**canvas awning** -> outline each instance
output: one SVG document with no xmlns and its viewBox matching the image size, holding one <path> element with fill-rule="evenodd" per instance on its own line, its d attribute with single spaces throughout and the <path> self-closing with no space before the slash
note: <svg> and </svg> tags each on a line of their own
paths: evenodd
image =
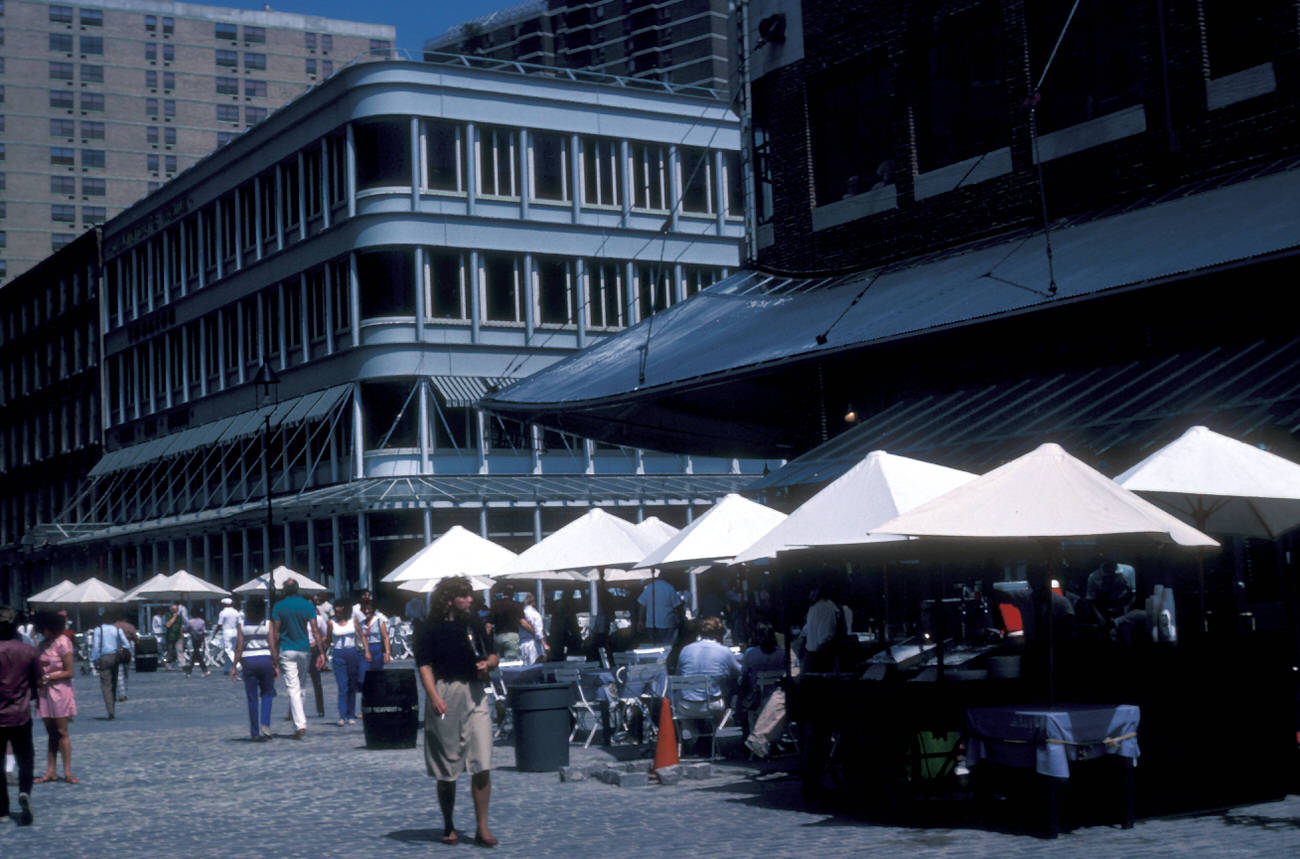
<svg viewBox="0 0 1300 859">
<path fill-rule="evenodd" d="M 431 384 L 443 399 L 446 406 L 453 408 L 468 408 L 477 406 L 481 398 L 514 382 L 515 378 L 499 377 L 465 376 L 437 375 L 429 377 Z"/>
</svg>

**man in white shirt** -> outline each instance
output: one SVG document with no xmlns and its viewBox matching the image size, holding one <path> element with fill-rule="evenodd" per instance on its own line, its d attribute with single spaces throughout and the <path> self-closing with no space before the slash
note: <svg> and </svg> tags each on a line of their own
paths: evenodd
<svg viewBox="0 0 1300 859">
<path fill-rule="evenodd" d="M 530 664 L 546 660 L 549 647 L 545 639 L 544 622 L 542 615 L 536 606 L 535 599 L 532 594 L 528 593 L 524 597 L 523 622 L 520 627 L 520 650 L 522 658 L 525 664 Z"/>
<path fill-rule="evenodd" d="M 233 600 L 228 597 L 221 600 L 222 608 L 217 617 L 217 621 L 222 639 L 222 649 L 230 666 L 223 672 L 228 674 L 236 670 L 234 666 L 235 644 L 236 644 L 238 627 L 242 621 L 242 613 L 233 607 Z"/>
</svg>

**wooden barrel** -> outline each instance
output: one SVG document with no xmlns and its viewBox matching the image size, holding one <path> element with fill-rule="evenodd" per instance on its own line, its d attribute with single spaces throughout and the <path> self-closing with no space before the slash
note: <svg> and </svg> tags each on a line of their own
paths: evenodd
<svg viewBox="0 0 1300 859">
<path fill-rule="evenodd" d="M 362 718 L 366 747 L 372 749 L 412 748 L 416 746 L 419 702 L 414 670 L 385 668 L 384 670 L 367 672 L 363 682 L 362 697 Z"/>
</svg>

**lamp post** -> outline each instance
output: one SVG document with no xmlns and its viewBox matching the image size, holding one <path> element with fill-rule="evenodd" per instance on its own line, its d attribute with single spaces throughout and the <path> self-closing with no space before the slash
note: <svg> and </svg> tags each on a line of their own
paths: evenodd
<svg viewBox="0 0 1300 859">
<path fill-rule="evenodd" d="M 266 513 L 266 526 L 263 550 L 267 579 L 267 601 L 268 613 L 274 601 L 275 586 L 271 561 L 271 543 L 273 528 L 272 489 L 270 447 L 271 435 L 271 415 L 275 408 L 267 409 L 264 417 L 263 440 L 263 465 L 265 485 Z M 261 386 L 260 402 L 268 401 L 274 406 L 278 401 L 278 386 L 281 379 L 264 359 L 253 379 L 255 385 Z"/>
</svg>

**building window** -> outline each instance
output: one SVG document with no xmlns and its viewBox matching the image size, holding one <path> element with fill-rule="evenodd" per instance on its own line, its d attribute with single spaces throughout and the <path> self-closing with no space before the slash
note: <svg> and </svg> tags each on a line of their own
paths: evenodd
<svg viewBox="0 0 1300 859">
<path fill-rule="evenodd" d="M 245 109 L 245 123 L 250 126 L 258 123 L 264 120 L 268 114 L 268 110 L 262 107 L 248 106 Z"/>
<path fill-rule="evenodd" d="M 263 80 L 244 80 L 244 95 L 247 97 L 266 97 L 267 93 L 267 83 Z"/>
<path fill-rule="evenodd" d="M 170 175 L 175 174 L 178 170 L 178 161 L 177 156 L 171 155 L 166 155 L 164 159 L 165 172 Z"/>
<path fill-rule="evenodd" d="M 50 33 L 48 36 L 48 49 L 53 52 L 72 53 L 74 49 L 74 36 L 70 33 Z"/>
<path fill-rule="evenodd" d="M 469 315 L 465 291 L 464 257 L 460 253 L 429 249 L 425 255 L 425 281 L 428 285 L 426 304 L 427 314 L 434 319 L 467 319 Z"/>
<path fill-rule="evenodd" d="M 356 180 L 358 190 L 382 187 L 410 186 L 411 180 L 409 125 L 404 118 L 358 123 L 354 128 L 354 139 L 356 154 Z"/>
<path fill-rule="evenodd" d="M 216 117 L 217 121 L 239 123 L 239 109 L 237 105 L 219 104 L 216 107 Z"/>
<path fill-rule="evenodd" d="M 532 152 L 533 195 L 538 199 L 545 200 L 565 201 L 571 199 L 569 175 L 568 140 L 565 135 L 545 132 L 535 132 L 529 135 Z"/>
<path fill-rule="evenodd" d="M 300 220 L 299 216 L 300 200 L 300 186 L 296 160 L 292 160 L 282 164 L 280 172 L 281 184 L 279 197 L 281 209 L 281 217 L 287 231 L 298 228 Z"/>
<path fill-rule="evenodd" d="M 223 68 L 237 68 L 238 64 L 238 52 L 227 49 L 217 49 L 215 53 L 215 58 L 216 66 Z"/>
<path fill-rule="evenodd" d="M 333 50 L 333 45 L 332 34 L 321 34 L 320 39 L 321 50 L 324 52 L 328 52 Z"/>
<path fill-rule="evenodd" d="M 96 169 L 102 169 L 106 167 L 106 154 L 104 150 L 97 150 L 83 149 L 80 151 L 81 165 L 83 168 Z"/>
<path fill-rule="evenodd" d="M 72 24 L 74 11 L 72 6 L 53 5 L 49 7 L 49 21 L 53 23 Z"/>
<path fill-rule="evenodd" d="M 234 41 L 238 40 L 237 27 L 234 23 L 216 22 L 214 28 L 214 38 L 218 40 L 225 40 Z"/>
<path fill-rule="evenodd" d="M 516 158 L 518 135 L 516 130 L 483 125 L 479 130 L 478 153 L 479 192 L 483 195 L 509 197 L 517 196 Z"/>
<path fill-rule="evenodd" d="M 98 93 L 82 92 L 80 95 L 80 107 L 82 111 L 91 111 L 102 112 L 105 108 L 105 99 L 103 93 Z"/>
<path fill-rule="evenodd" d="M 313 58 L 307 58 L 305 61 L 305 74 L 310 77 L 315 77 L 317 74 L 317 60 Z"/>
<path fill-rule="evenodd" d="M 823 205 L 891 183 L 894 166 L 888 57 L 883 49 L 872 52 L 864 59 L 834 67 L 809 81 L 809 101 L 816 203 Z"/>
<path fill-rule="evenodd" d="M 163 74 L 162 78 L 164 90 L 169 92 L 175 89 L 175 72 L 166 71 Z"/>
<path fill-rule="evenodd" d="M 75 67 L 73 63 L 65 62 L 50 62 L 48 71 L 50 80 L 56 80 L 73 81 L 75 74 Z"/>
<path fill-rule="evenodd" d="M 619 206 L 620 202 L 619 186 L 618 153 L 619 147 L 617 141 L 585 136 L 582 140 L 583 178 L 583 202 L 589 205 Z"/>
<path fill-rule="evenodd" d="M 162 29 L 164 37 L 169 36 L 174 34 L 175 22 L 173 17 L 166 16 L 162 18 Z"/>
<path fill-rule="evenodd" d="M 387 57 L 391 51 L 392 47 L 391 41 L 371 39 L 369 43 L 369 53 L 374 56 Z"/>
<path fill-rule="evenodd" d="M 643 320 L 660 311 L 668 308 L 673 302 L 674 298 L 672 286 L 672 264 L 655 264 L 641 264 L 636 267 L 636 294 L 639 319 Z"/>
<path fill-rule="evenodd" d="M 458 192 L 464 190 L 462 165 L 463 163 L 462 152 L 464 138 L 464 126 L 459 124 L 432 120 L 426 122 L 425 131 L 428 188 L 435 190 Z"/>
<path fill-rule="evenodd" d="M 50 190 L 52 194 L 74 196 L 76 192 L 75 183 L 75 177 L 66 175 L 56 175 L 50 177 Z"/>
<path fill-rule="evenodd" d="M 332 324 L 337 335 L 349 330 L 351 322 L 350 287 L 351 278 L 349 261 L 346 258 L 329 263 L 330 273 L 331 298 L 330 305 L 332 313 Z"/>
<path fill-rule="evenodd" d="M 266 41 L 266 33 L 265 28 L 245 25 L 243 29 L 244 40 L 246 44 L 264 44 Z"/>
<path fill-rule="evenodd" d="M 75 121 L 68 119 L 51 119 L 49 122 L 49 130 L 50 136 L 71 138 L 75 136 Z"/>
<path fill-rule="evenodd" d="M 267 66 L 266 63 L 266 55 L 261 53 L 244 52 L 244 67 L 246 71 L 265 71 Z"/>
<path fill-rule="evenodd" d="M 682 197 L 681 208 L 683 212 L 702 214 L 712 213 L 716 211 L 713 155 L 709 150 L 683 146 L 678 148 L 681 179 Z"/>
<path fill-rule="evenodd" d="M 103 224 L 106 219 L 106 208 L 98 206 L 82 206 L 82 220 L 84 228 Z"/>
<path fill-rule="evenodd" d="M 75 240 L 76 236 L 75 233 L 51 233 L 51 250 L 57 252 Z"/>
<path fill-rule="evenodd" d="M 1008 108 L 1002 69 L 1003 48 L 998 3 L 987 2 L 973 8 L 944 18 L 937 23 L 916 60 L 921 66 L 917 75 L 919 94 L 915 107 L 917 157 L 920 173 L 990 152 L 1006 145 L 1008 137 Z"/>
<path fill-rule="evenodd" d="M 588 325 L 593 328 L 618 328 L 623 326 L 622 267 L 620 263 L 590 259 L 586 263 L 588 286 L 587 308 L 588 312 Z"/>
<path fill-rule="evenodd" d="M 144 15 L 144 23 L 145 31 L 149 33 L 154 33 L 157 29 L 157 15 Z"/>
<path fill-rule="evenodd" d="M 535 261 L 536 269 L 537 299 L 537 320 L 541 325 L 572 325 L 575 321 L 574 307 L 575 303 L 569 260 L 557 257 L 537 257 Z"/>
<path fill-rule="evenodd" d="M 218 131 L 216 135 L 216 144 L 218 148 L 231 142 L 234 138 L 238 136 L 238 132 L 226 131 Z"/>
<path fill-rule="evenodd" d="M 79 36 L 80 53 L 83 55 L 101 55 L 104 53 L 103 48 L 103 38 L 95 36 Z"/>
<path fill-rule="evenodd" d="M 1035 111 L 1038 132 L 1054 131 L 1141 103 L 1143 73 L 1141 7 L 1122 0 L 1081 0 L 1065 37 L 1057 49 L 1056 44 L 1070 9 L 1043 3 L 1026 4 L 1025 11 L 1030 47 L 1030 79 L 1036 83 L 1052 51 L 1057 50 L 1052 71 Z"/>
<path fill-rule="evenodd" d="M 164 44 L 162 47 L 163 59 L 165 64 L 169 64 L 175 60 L 175 47 L 171 44 Z"/>
<path fill-rule="evenodd" d="M 149 89 L 156 90 L 158 83 L 158 72 L 151 70 L 145 70 L 145 87 Z"/>
<path fill-rule="evenodd" d="M 483 254 L 484 320 L 490 322 L 515 322 L 522 321 L 517 259 L 513 254 Z"/>
<path fill-rule="evenodd" d="M 104 15 L 103 10 L 95 9 L 81 8 L 79 11 L 79 21 L 81 26 L 86 27 L 90 26 L 99 27 L 103 27 Z"/>
<path fill-rule="evenodd" d="M 230 95 L 239 95 L 239 79 L 232 77 L 225 77 L 219 76 L 215 78 L 215 88 L 217 94 Z"/>
<path fill-rule="evenodd" d="M 389 317 L 411 317 L 415 316 L 413 253 L 410 249 L 359 252 L 356 256 L 361 320 Z"/>
<path fill-rule="evenodd" d="M 159 100 L 156 98 L 145 98 L 145 112 L 148 117 L 155 119 L 157 119 L 159 112 Z"/>
<path fill-rule="evenodd" d="M 101 140 L 105 139 L 105 124 L 99 121 L 83 120 L 81 123 L 81 136 L 83 140 Z"/>
<path fill-rule="evenodd" d="M 83 177 L 81 181 L 82 185 L 82 196 L 91 196 L 102 197 L 106 195 L 106 181 L 101 178 L 97 178 Z"/>
<path fill-rule="evenodd" d="M 68 204 L 52 204 L 51 209 L 51 219 L 56 222 L 67 223 L 74 223 L 76 219 L 76 210 L 74 205 Z"/>
<path fill-rule="evenodd" d="M 684 288 L 685 297 L 690 297 L 717 282 L 721 279 L 722 273 L 720 269 L 712 267 L 696 266 L 683 266 Z"/>
<path fill-rule="evenodd" d="M 664 211 L 669 210 L 667 172 L 668 160 L 666 147 L 657 144 L 633 143 L 630 149 L 630 168 L 633 193 L 633 207 L 640 209 Z"/>
<path fill-rule="evenodd" d="M 321 76 L 326 77 L 331 76 L 334 70 L 334 63 L 330 60 L 321 60 Z"/>
<path fill-rule="evenodd" d="M 306 276 L 307 286 L 307 316 L 309 341 L 314 343 L 325 339 L 327 332 L 327 306 L 325 284 L 325 273 L 323 269 L 317 269 L 308 272 Z"/>
<path fill-rule="evenodd" d="M 158 54 L 158 45 L 154 42 L 146 42 L 144 45 L 144 50 L 145 60 L 153 65 L 157 62 Z"/>
<path fill-rule="evenodd" d="M 312 147 L 304 151 L 303 158 L 303 177 L 306 214 L 308 218 L 314 218 L 322 212 L 322 178 L 321 171 L 322 155 L 319 147 Z"/>
<path fill-rule="evenodd" d="M 80 65 L 80 78 L 82 83 L 104 83 L 104 66 L 95 64 L 86 64 L 84 63 Z"/>
<path fill-rule="evenodd" d="M 317 46 L 317 37 L 315 33 L 311 32 L 306 32 L 304 35 L 304 48 L 310 51 L 315 51 Z"/>
<path fill-rule="evenodd" d="M 75 166 L 75 150 L 68 147 L 50 147 L 49 152 L 49 160 L 51 165 L 60 166 Z"/>
</svg>

